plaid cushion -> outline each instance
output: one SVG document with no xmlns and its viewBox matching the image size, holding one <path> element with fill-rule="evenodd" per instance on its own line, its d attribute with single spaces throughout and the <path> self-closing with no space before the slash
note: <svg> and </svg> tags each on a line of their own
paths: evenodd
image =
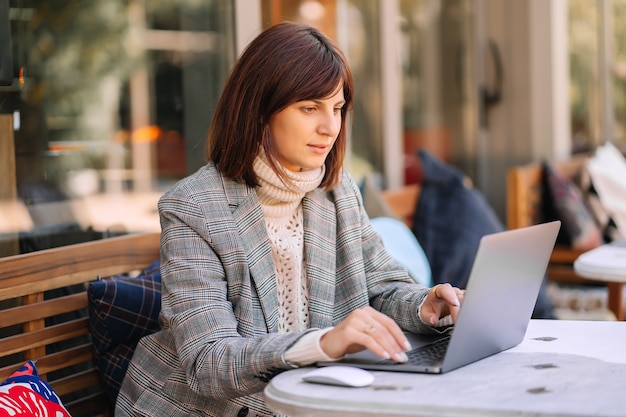
<svg viewBox="0 0 626 417">
<path fill-rule="evenodd" d="M 88 291 L 90 327 L 95 351 L 96 364 L 107 387 L 109 397 L 114 404 L 135 348 L 140 338 L 159 330 L 158 316 L 161 308 L 161 285 L 160 262 L 156 260 L 137 277 L 121 276 L 116 276 L 89 283 Z"/>
</svg>

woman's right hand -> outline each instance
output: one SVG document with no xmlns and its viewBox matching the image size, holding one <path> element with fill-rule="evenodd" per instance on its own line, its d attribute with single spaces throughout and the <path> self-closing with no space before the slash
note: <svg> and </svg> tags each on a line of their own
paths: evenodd
<svg viewBox="0 0 626 417">
<path fill-rule="evenodd" d="M 412 347 L 397 324 L 390 318 L 371 307 L 367 306 L 354 311 L 334 328 L 322 336 L 320 343 L 322 349 L 330 358 L 341 358 L 346 354 L 353 353 L 368 349 L 382 358 L 391 359 L 396 362 L 406 362 L 407 358 L 404 352 Z"/>
</svg>

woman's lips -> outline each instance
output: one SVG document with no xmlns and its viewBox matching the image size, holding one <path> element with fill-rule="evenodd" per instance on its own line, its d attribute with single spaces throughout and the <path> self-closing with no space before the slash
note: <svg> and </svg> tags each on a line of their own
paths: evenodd
<svg viewBox="0 0 626 417">
<path fill-rule="evenodd" d="M 316 145 L 315 144 L 311 145 L 308 145 L 308 146 L 312 151 L 316 153 L 321 154 L 325 153 L 329 148 L 329 145 L 324 144 L 320 145 Z"/>
</svg>

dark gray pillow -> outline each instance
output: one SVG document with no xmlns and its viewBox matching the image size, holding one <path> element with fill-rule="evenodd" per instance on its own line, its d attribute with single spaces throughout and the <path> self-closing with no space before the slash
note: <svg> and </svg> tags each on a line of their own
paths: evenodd
<svg viewBox="0 0 626 417">
<path fill-rule="evenodd" d="M 419 150 L 418 155 L 421 161 L 423 173 L 423 180 L 413 222 L 413 230 L 430 263 L 433 283 L 449 283 L 460 288 L 465 288 L 481 237 L 487 234 L 499 232 L 505 230 L 504 226 L 479 190 L 465 186 L 464 176 L 459 170 L 440 161 L 424 150 Z M 545 278 L 533 314 L 533 318 L 553 318 L 553 308 L 545 290 Z"/>
</svg>

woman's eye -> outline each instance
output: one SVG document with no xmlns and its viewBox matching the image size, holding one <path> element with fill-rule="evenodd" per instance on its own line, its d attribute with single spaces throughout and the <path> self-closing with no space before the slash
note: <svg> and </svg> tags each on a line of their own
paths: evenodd
<svg viewBox="0 0 626 417">
<path fill-rule="evenodd" d="M 303 111 L 307 113 L 310 113 L 314 111 L 315 109 L 315 107 L 309 106 L 305 106 L 307 107 L 303 107 Z"/>
<path fill-rule="evenodd" d="M 335 108 L 334 111 L 336 113 L 340 113 L 342 111 L 343 107 L 337 107 L 339 108 Z"/>
</svg>

